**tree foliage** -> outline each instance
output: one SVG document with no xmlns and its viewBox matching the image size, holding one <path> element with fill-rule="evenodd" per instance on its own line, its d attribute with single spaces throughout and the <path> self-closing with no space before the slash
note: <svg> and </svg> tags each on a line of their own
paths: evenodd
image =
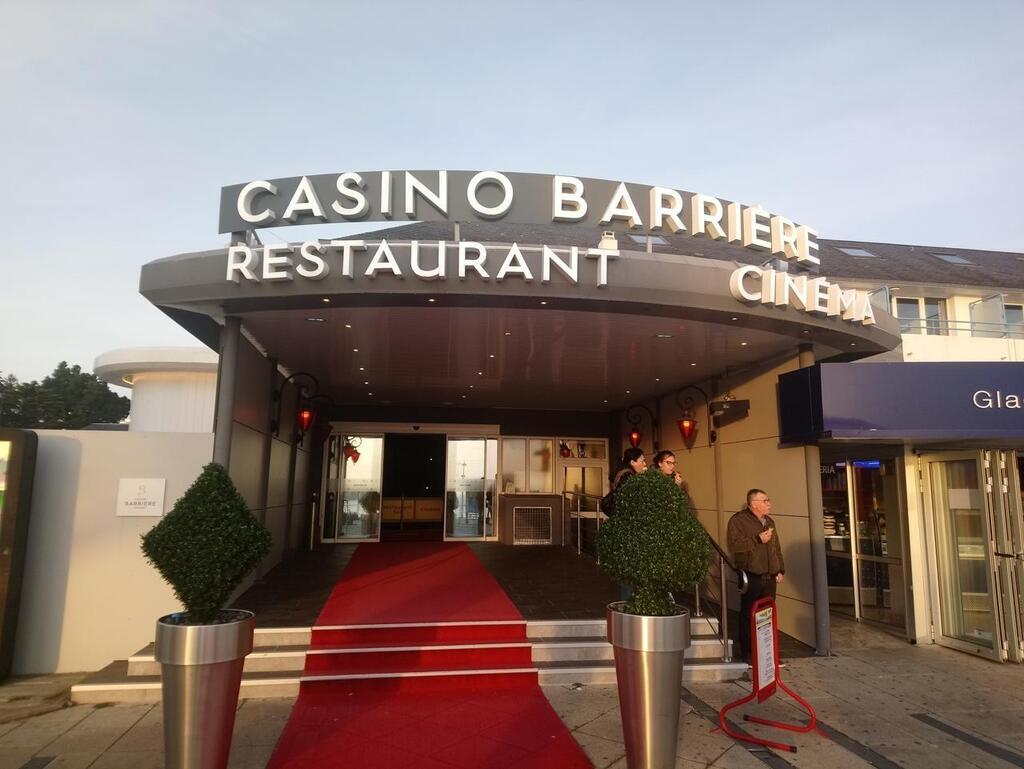
<svg viewBox="0 0 1024 769">
<path fill-rule="evenodd" d="M 615 515 L 601 526 L 596 543 L 602 567 L 618 580 L 633 587 L 633 595 L 624 608 L 627 613 L 666 617 L 675 612 L 674 601 L 670 591 L 680 590 L 703 580 L 708 573 L 711 545 L 707 534 L 695 517 L 687 495 L 682 494 L 673 481 L 660 472 L 648 471 L 630 477 L 620 485 L 615 494 Z"/>
<path fill-rule="evenodd" d="M 162 520 L 142 537 L 142 552 L 171 586 L 184 606 L 189 623 L 202 624 L 214 622 L 234 591 L 271 548 L 271 534 L 251 513 L 225 469 L 219 464 L 211 463 L 206 465 L 197 479 Z"/>
<path fill-rule="evenodd" d="M 49 376 L 40 381 L 20 382 L 12 375 L 0 378 L 0 426 L 33 429 L 80 429 L 94 423 L 118 423 L 129 414 L 130 400 L 113 392 L 107 384 L 91 373 L 83 372 L 79 365 L 69 366 L 63 360 Z"/>
</svg>

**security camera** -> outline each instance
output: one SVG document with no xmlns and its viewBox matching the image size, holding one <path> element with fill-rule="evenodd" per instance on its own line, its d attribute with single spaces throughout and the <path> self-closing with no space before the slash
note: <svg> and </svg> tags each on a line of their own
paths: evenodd
<svg viewBox="0 0 1024 769">
<path fill-rule="evenodd" d="M 414 431 L 418 431 L 420 428 L 420 426 L 418 425 L 413 425 L 412 428 Z"/>
</svg>

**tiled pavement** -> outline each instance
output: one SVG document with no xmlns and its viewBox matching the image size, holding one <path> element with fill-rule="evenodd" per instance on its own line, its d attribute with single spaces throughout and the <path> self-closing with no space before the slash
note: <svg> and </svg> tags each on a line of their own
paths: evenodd
<svg viewBox="0 0 1024 769">
<path fill-rule="evenodd" d="M 748 769 L 796 767 L 800 769 L 836 768 L 1001 769 L 1024 766 L 1024 666 L 1000 665 L 934 646 L 915 647 L 879 632 L 838 619 L 833 622 L 837 654 L 830 658 L 789 659 L 783 677 L 813 704 L 835 739 L 815 733 L 800 735 L 776 732 L 774 736 L 799 746 L 797 754 L 775 754 L 749 749 L 719 732 L 707 717 L 710 710 L 744 694 L 744 684 L 692 684 L 682 707 L 677 768 L 710 767 Z M 159 769 L 162 765 L 160 707 L 148 705 L 87 706 L 83 704 L 0 726 L 0 769 Z M 546 687 L 546 695 L 598 769 L 623 769 L 625 764 L 616 692 L 613 686 Z M 234 769 L 263 769 L 288 716 L 291 700 L 244 700 L 238 711 L 230 766 Z M 802 713 L 780 696 L 755 709 L 779 719 L 798 719 Z M 950 733 L 945 724 L 956 725 L 958 732 Z"/>
</svg>

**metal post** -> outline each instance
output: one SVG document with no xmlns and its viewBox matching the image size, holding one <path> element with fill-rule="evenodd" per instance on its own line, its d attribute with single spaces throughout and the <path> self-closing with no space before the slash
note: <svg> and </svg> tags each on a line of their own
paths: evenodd
<svg viewBox="0 0 1024 769">
<path fill-rule="evenodd" d="M 576 495 L 577 505 L 576 515 L 577 525 L 577 554 L 581 555 L 582 551 L 581 528 L 580 500 L 578 494 Z"/>
<path fill-rule="evenodd" d="M 728 631 L 728 608 L 727 593 L 728 585 L 724 559 L 719 556 L 720 562 L 720 588 L 721 592 L 720 611 L 720 626 L 719 631 L 722 642 L 723 654 L 723 662 L 729 662 L 733 659 L 730 651 Z"/>
<path fill-rule="evenodd" d="M 700 583 L 696 583 L 694 586 L 695 594 L 695 616 L 699 617 L 703 616 L 701 607 L 700 594 Z"/>
<path fill-rule="evenodd" d="M 804 446 L 805 468 L 805 478 L 808 506 L 808 519 L 813 588 L 816 652 L 819 656 L 827 656 L 831 655 L 831 640 L 823 512 L 820 467 L 820 451 L 817 445 Z M 812 344 L 805 343 L 799 346 L 799 364 L 801 368 L 812 366 L 815 362 Z"/>
<path fill-rule="evenodd" d="M 218 373 L 216 415 L 215 420 L 213 461 L 228 469 L 230 465 L 231 444 L 237 370 L 239 363 L 239 350 L 241 335 L 241 318 L 230 316 L 225 318 L 225 322 L 221 332 L 221 350 Z"/>
</svg>

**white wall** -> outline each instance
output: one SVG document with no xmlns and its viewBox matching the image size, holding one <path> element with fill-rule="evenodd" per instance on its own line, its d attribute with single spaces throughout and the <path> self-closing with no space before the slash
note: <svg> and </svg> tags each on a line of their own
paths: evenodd
<svg viewBox="0 0 1024 769">
<path fill-rule="evenodd" d="M 130 432 L 212 432 L 215 403 L 216 383 L 216 372 L 200 372 L 196 371 L 176 372 L 157 371 L 134 374 L 130 422 Z"/>
<path fill-rule="evenodd" d="M 1024 340 L 1016 339 L 973 337 L 962 335 L 940 335 L 902 334 L 903 359 L 909 362 L 950 362 L 1020 361 L 1024 360 Z"/>
<path fill-rule="evenodd" d="M 213 436 L 208 433 L 148 433 L 85 431 L 38 431 L 39 444 L 31 512 L 29 539 L 13 670 L 17 674 L 97 670 L 116 659 L 124 659 L 153 640 L 155 619 L 180 607 L 172 592 L 142 556 L 139 537 L 160 519 L 153 517 L 116 517 L 115 508 L 119 478 L 166 478 L 165 511 L 169 510 L 212 458 Z"/>
</svg>

